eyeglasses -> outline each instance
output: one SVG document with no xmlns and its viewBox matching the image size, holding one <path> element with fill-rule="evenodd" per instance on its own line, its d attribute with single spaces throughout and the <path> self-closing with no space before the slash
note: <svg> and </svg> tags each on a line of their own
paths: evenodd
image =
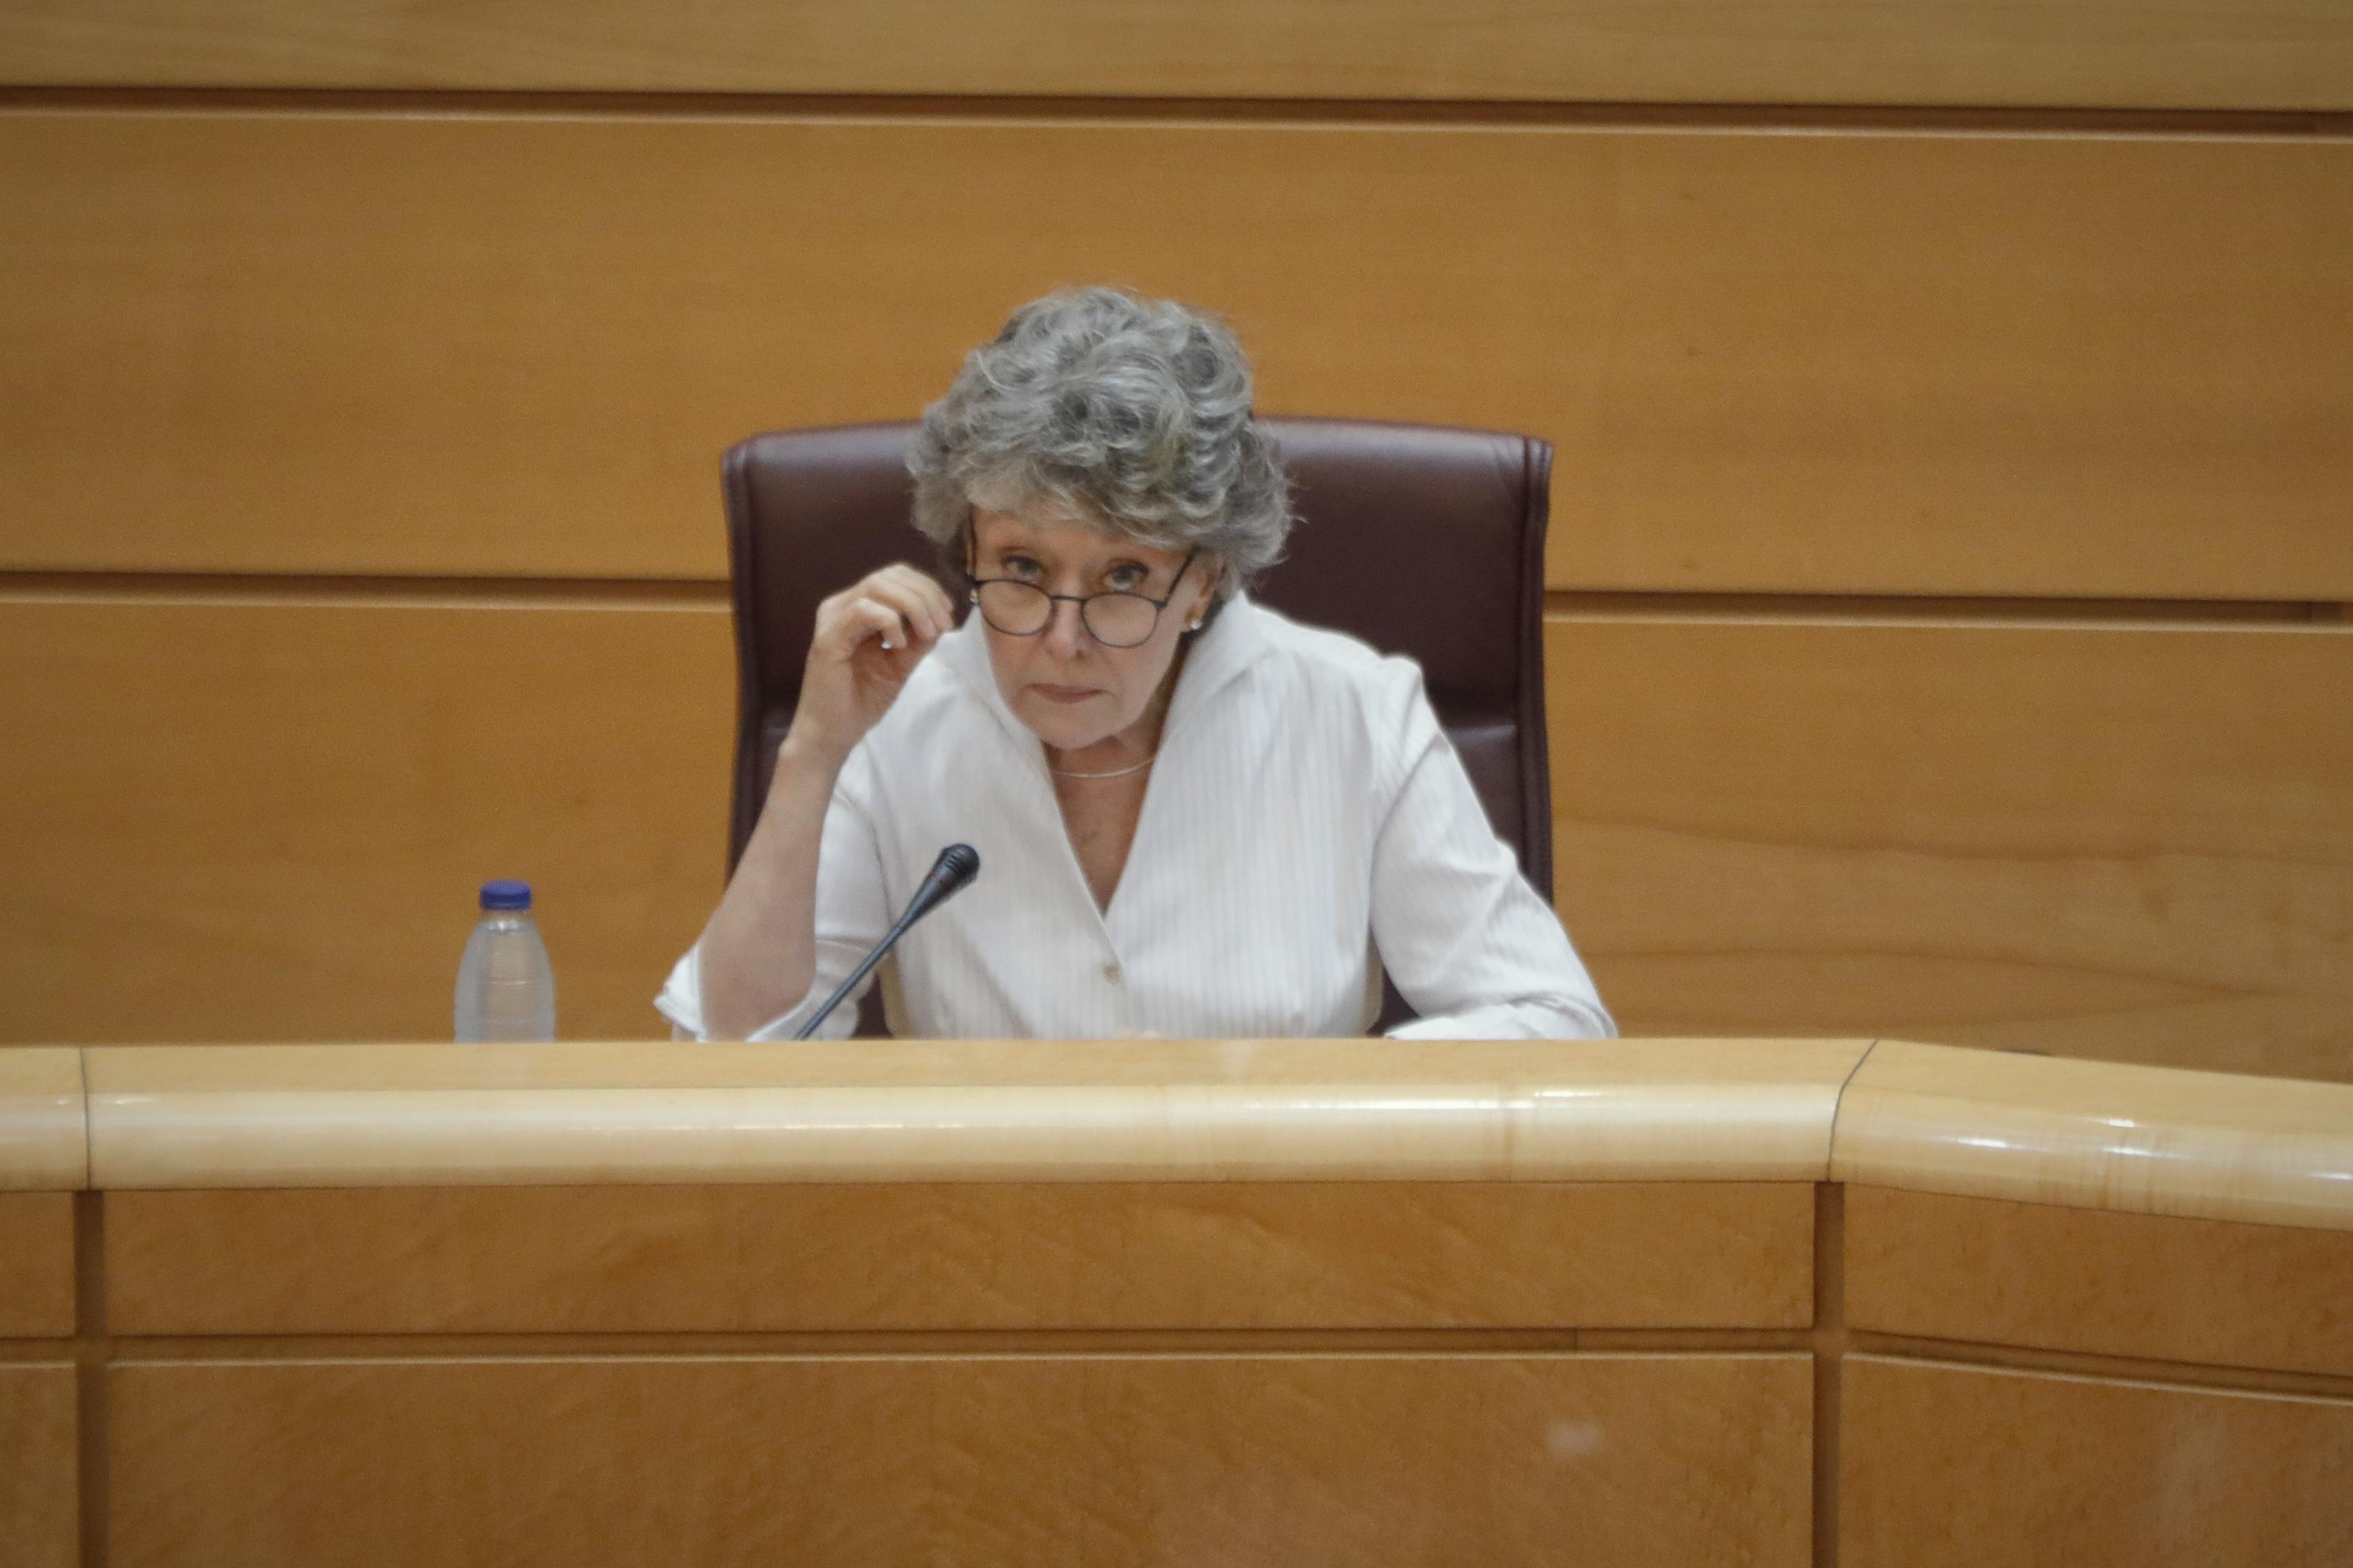
<svg viewBox="0 0 2353 1568">
<path fill-rule="evenodd" d="M 1056 603 L 1077 603 L 1082 626 L 1096 641 L 1109 647 L 1134 647 L 1150 639 L 1160 614 L 1170 602 L 1197 552 L 1188 552 L 1165 596 L 1156 599 L 1139 593 L 1121 591 L 1079 595 L 1051 594 L 1034 584 L 1011 577 L 976 580 L 970 596 L 990 626 L 1008 636 L 1029 637 L 1041 634 L 1051 622 Z"/>
</svg>

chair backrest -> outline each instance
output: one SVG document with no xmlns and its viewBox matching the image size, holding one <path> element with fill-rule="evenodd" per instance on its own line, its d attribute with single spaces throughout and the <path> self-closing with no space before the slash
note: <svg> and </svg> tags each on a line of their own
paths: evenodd
<svg viewBox="0 0 2353 1568">
<path fill-rule="evenodd" d="M 1293 618 L 1337 629 L 1419 662 L 1430 700 L 1500 837 L 1514 846 L 1530 882 L 1549 900 L 1552 881 L 1549 782 L 1543 679 L 1542 600 L 1551 445 L 1522 435 L 1358 421 L 1267 418 L 1293 488 L 1297 521 L 1283 560 L 1263 577 L 1254 595 Z M 765 801 L 777 746 L 791 721 L 818 601 L 894 559 L 935 568 L 929 544 L 911 528 L 912 485 L 902 460 L 915 426 L 898 423 L 757 434 L 731 448 L 723 466 L 739 670 L 739 712 L 728 867 L 732 874 Z M 881 1033 L 879 995 L 870 993 L 860 1032 Z M 1412 1016 L 1391 989 L 1381 1026 Z"/>
</svg>

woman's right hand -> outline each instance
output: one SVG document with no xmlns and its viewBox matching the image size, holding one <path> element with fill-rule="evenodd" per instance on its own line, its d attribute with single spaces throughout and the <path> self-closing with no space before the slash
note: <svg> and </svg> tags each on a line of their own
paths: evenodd
<svg viewBox="0 0 2353 1568">
<path fill-rule="evenodd" d="M 884 567 L 820 603 L 788 744 L 806 746 L 838 763 L 882 717 L 919 663 L 955 624 L 954 602 L 935 580 L 909 564 Z"/>
</svg>

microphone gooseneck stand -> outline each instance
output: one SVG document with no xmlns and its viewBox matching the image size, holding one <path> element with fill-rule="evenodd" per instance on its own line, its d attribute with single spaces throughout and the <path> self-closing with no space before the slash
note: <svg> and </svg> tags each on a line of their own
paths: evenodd
<svg viewBox="0 0 2353 1568">
<path fill-rule="evenodd" d="M 978 854 L 969 844 L 956 843 L 944 849 L 904 911 L 885 936 L 797 1033 L 795 1039 L 808 1039 L 844 999 L 849 996 L 913 924 L 976 878 L 980 864 Z"/>
</svg>

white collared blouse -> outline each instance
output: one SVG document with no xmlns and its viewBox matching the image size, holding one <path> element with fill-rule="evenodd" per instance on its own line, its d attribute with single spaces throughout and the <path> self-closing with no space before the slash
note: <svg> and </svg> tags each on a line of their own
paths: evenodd
<svg viewBox="0 0 2353 1568">
<path fill-rule="evenodd" d="M 905 1033 L 913 1037 L 1275 1037 L 1362 1035 L 1378 1014 L 1383 967 L 1422 1017 L 1393 1032 L 1421 1038 L 1612 1036 L 1616 1030 L 1557 918 L 1520 874 L 1514 852 L 1496 837 L 1424 693 L 1418 666 L 1236 596 L 1196 638 L 1175 690 L 1129 856 L 1108 907 L 1098 909 L 1070 843 L 1039 742 L 998 692 L 977 616 L 945 636 L 843 766 L 822 831 L 817 888 L 815 980 L 807 997 L 751 1038 L 790 1038 L 887 931 L 947 844 L 967 841 L 980 855 L 979 877 L 913 929 L 895 950 Z M 673 969 L 656 1005 L 685 1037 L 703 1035 L 697 950 Z M 820 1032 L 838 1038 L 854 1027 L 855 1006 L 845 1001 Z"/>
</svg>

